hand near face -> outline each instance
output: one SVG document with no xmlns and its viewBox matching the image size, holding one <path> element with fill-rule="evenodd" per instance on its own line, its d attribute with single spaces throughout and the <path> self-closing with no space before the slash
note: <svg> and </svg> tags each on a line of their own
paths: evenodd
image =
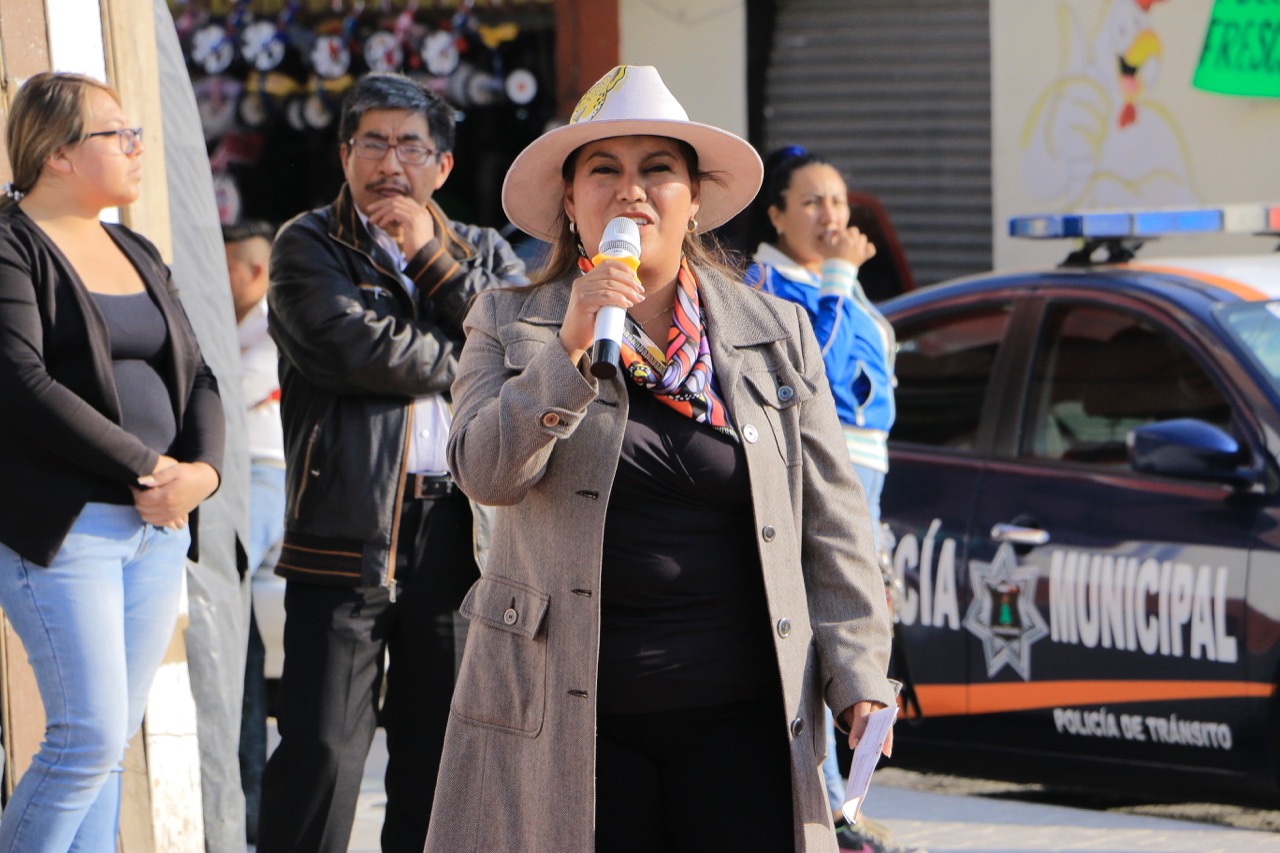
<svg viewBox="0 0 1280 853">
<path fill-rule="evenodd" d="M 400 247 L 406 258 L 411 258 L 435 236 L 435 222 L 429 211 L 410 196 L 397 195 L 381 198 L 371 203 L 366 212 L 371 222 L 388 233 Z"/>
<path fill-rule="evenodd" d="M 838 229 L 827 232 L 824 237 L 818 241 L 818 252 L 824 259 L 837 258 L 845 260 L 857 267 L 876 255 L 876 248 L 858 228 L 851 226 L 842 230 Z"/>
<path fill-rule="evenodd" d="M 567 311 L 559 335 L 561 343 L 575 364 L 593 344 L 596 314 L 603 307 L 611 305 L 627 310 L 645 300 L 644 290 L 636 275 L 628 265 L 618 260 L 604 260 L 588 273 L 574 281 Z"/>
</svg>

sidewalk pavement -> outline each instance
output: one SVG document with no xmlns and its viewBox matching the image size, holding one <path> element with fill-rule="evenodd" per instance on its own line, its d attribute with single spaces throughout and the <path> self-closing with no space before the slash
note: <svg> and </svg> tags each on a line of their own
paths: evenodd
<svg viewBox="0 0 1280 853">
<path fill-rule="evenodd" d="M 905 848 L 919 848 L 934 853 L 965 851 L 987 853 L 1056 853 L 1060 851 L 1090 851 L 1105 853 L 1280 853 L 1280 833 L 1233 829 L 1208 824 L 1106 811 L 1080 809 L 999 798 L 919 791 L 892 785 L 893 774 L 877 774 L 867 799 L 867 814 L 891 830 L 893 843 Z M 380 853 L 380 833 L 385 803 L 382 780 L 386 758 L 384 733 L 379 730 L 367 763 L 348 853 Z"/>
<path fill-rule="evenodd" d="M 1103 853 L 1273 853 L 1280 851 L 1280 833 L 1235 829 L 1208 824 L 1114 812 L 1083 809 L 988 797 L 926 792 L 874 782 L 867 798 L 867 814 L 891 830 L 893 842 L 905 848 L 922 848 L 934 853 L 957 851 L 983 851 L 987 853 L 1053 853 L 1057 851 L 1097 851 Z"/>
</svg>

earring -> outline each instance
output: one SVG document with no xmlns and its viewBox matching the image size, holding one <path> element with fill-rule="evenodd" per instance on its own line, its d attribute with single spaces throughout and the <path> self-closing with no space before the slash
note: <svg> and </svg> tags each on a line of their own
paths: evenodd
<svg viewBox="0 0 1280 853">
<path fill-rule="evenodd" d="M 576 224 L 573 220 L 569 220 L 568 225 L 568 230 L 570 234 L 576 234 Z"/>
<path fill-rule="evenodd" d="M 688 223 L 687 228 L 688 233 L 692 234 L 697 232 L 698 227 L 698 223 L 696 219 L 691 217 Z"/>
</svg>

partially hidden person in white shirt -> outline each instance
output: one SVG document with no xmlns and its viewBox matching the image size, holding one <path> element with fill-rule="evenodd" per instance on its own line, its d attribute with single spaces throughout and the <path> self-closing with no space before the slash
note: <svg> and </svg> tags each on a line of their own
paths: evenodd
<svg viewBox="0 0 1280 853">
<path fill-rule="evenodd" d="M 273 571 L 284 533 L 285 491 L 285 468 L 278 370 L 278 350 L 268 331 L 266 295 L 269 283 L 269 261 L 276 226 L 262 220 L 248 220 L 223 227 L 223 238 L 237 324 L 251 475 L 247 553 L 248 572 Z M 266 756 L 266 728 L 267 706 L 264 672 L 265 649 L 255 616 L 250 619 L 246 662 L 243 712 L 240 740 L 241 782 L 245 796 L 247 842 L 255 843 L 262 774 Z"/>
</svg>

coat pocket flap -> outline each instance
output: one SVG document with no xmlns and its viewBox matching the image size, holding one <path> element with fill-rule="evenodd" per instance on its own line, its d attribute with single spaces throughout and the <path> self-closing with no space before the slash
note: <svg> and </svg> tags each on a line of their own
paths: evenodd
<svg viewBox="0 0 1280 853">
<path fill-rule="evenodd" d="M 504 366 L 511 370 L 522 370 L 546 347 L 546 342 L 541 340 L 519 339 L 504 343 Z"/>
<path fill-rule="evenodd" d="M 460 611 L 468 620 L 478 620 L 494 628 L 531 639 L 536 636 L 547 611 L 549 596 L 500 577 L 484 576 L 474 584 L 463 601 Z"/>
<path fill-rule="evenodd" d="M 801 374 L 788 368 L 776 371 L 761 370 L 745 373 L 743 378 L 762 404 L 778 409 L 785 409 L 808 400 L 814 395 L 815 390 L 811 383 Z"/>
</svg>

